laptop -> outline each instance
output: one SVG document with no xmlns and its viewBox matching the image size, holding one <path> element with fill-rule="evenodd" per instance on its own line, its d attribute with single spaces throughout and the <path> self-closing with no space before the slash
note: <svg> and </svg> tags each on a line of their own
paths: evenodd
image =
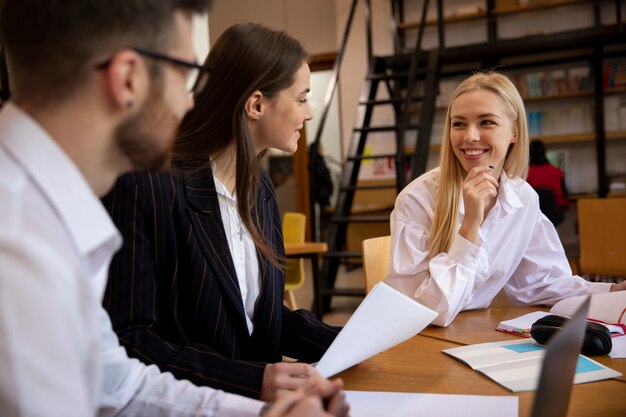
<svg viewBox="0 0 626 417">
<path fill-rule="evenodd" d="M 587 317 L 591 298 L 587 297 L 584 302 L 563 328 L 556 333 L 550 340 L 547 346 L 543 360 L 541 373 L 533 404 L 531 417 L 566 417 L 568 408 L 579 355 L 581 350 L 585 334 Z"/>
</svg>

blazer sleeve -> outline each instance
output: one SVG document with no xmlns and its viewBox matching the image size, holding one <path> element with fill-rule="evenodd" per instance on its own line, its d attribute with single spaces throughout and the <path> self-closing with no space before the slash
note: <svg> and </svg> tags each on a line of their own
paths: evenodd
<svg viewBox="0 0 626 417">
<path fill-rule="evenodd" d="M 109 280 L 103 303 L 111 318 L 116 333 L 129 355 L 149 364 L 155 364 L 163 371 L 169 371 L 179 379 L 187 379 L 198 385 L 204 385 L 253 398 L 259 398 L 261 390 L 265 363 L 230 359 L 222 356 L 208 346 L 184 340 L 185 336 L 172 335 L 177 325 L 171 317 L 161 317 L 159 312 L 170 299 L 169 288 L 158 280 L 176 273 L 177 259 L 175 238 L 168 229 L 173 229 L 173 203 L 176 192 L 175 181 L 169 174 L 130 174 L 119 179 L 112 192 L 102 200 L 124 237 L 124 245 L 112 262 L 109 275 Z"/>
<path fill-rule="evenodd" d="M 318 362 L 330 345 L 334 340 L 342 327 L 331 326 L 318 320 L 311 312 L 301 309 L 292 311 L 287 307 L 283 305 L 282 320 L 282 350 L 286 356 L 297 358 L 302 361 L 309 362 Z"/>
</svg>

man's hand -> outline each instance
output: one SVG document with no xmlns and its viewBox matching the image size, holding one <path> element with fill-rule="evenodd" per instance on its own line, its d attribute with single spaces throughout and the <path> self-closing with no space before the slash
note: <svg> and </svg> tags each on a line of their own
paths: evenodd
<svg viewBox="0 0 626 417">
<path fill-rule="evenodd" d="M 299 400 L 292 396 L 293 392 L 297 390 L 303 392 L 305 397 L 311 397 L 322 402 L 322 411 L 326 410 L 330 414 L 318 414 L 323 416 L 327 415 L 331 416 L 344 417 L 348 415 L 349 408 L 343 390 L 343 383 L 340 379 L 331 381 L 321 376 L 311 365 L 303 363 L 277 363 L 266 365 L 261 396 L 262 401 L 277 401 L 273 408 L 279 405 L 284 395 L 288 400 L 280 409 L 286 412 L 293 407 L 303 407 L 303 410 L 312 410 L 314 401 L 310 399 L 302 398 L 302 402 L 309 405 L 299 405 Z"/>
<path fill-rule="evenodd" d="M 311 385 L 310 379 L 321 378 L 318 372 L 311 365 L 304 363 L 277 363 L 266 365 L 263 378 L 263 382 L 260 399 L 267 402 L 275 401 L 281 391 L 294 391 L 300 388 L 305 388 Z"/>
<path fill-rule="evenodd" d="M 330 380 L 319 377 L 321 378 L 311 379 L 312 383 L 308 389 L 309 394 L 310 393 L 316 394 L 321 397 L 326 405 L 326 410 L 334 416 L 341 417 L 347 416 L 349 411 L 349 405 L 346 400 L 345 394 L 342 390 L 343 386 L 343 381 L 340 379 Z"/>
</svg>

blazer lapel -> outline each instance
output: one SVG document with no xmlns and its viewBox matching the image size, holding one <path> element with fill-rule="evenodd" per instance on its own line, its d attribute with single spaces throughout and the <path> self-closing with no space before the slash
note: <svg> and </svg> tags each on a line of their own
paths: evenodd
<svg viewBox="0 0 626 417">
<path fill-rule="evenodd" d="M 195 239 L 195 243 L 199 246 L 204 254 L 209 265 L 227 297 L 236 308 L 245 327 L 246 317 L 243 302 L 233 262 L 225 234 L 219 207 L 218 198 L 213 179 L 212 174 L 208 173 L 207 177 L 192 181 L 185 179 L 184 184 L 185 197 L 188 204 L 188 213 L 193 232 L 191 239 Z"/>
<path fill-rule="evenodd" d="M 284 276 L 281 270 L 273 265 L 268 261 L 260 257 L 259 263 L 261 274 L 261 289 L 255 310 L 255 327 L 254 334 L 258 337 L 264 337 L 264 348 L 268 354 L 274 356 L 280 353 L 280 347 L 281 331 L 280 327 L 282 310 L 276 311 L 276 307 L 281 308 L 284 288 Z M 260 219 L 262 232 L 268 243 L 279 256 L 283 256 L 282 245 L 282 235 L 280 231 L 280 217 L 272 203 L 275 199 L 268 179 L 262 171 L 260 178 L 260 186 L 258 200 L 259 219 Z"/>
</svg>

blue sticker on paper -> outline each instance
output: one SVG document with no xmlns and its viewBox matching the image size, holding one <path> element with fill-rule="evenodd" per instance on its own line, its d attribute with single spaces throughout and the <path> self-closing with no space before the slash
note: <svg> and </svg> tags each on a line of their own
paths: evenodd
<svg viewBox="0 0 626 417">
<path fill-rule="evenodd" d="M 507 345 L 501 346 L 501 347 L 514 351 L 518 353 L 523 353 L 536 351 L 540 350 L 544 350 L 544 347 L 537 345 L 533 343 L 522 343 L 524 344 L 519 344 Z"/>
<path fill-rule="evenodd" d="M 599 365 L 584 357 L 580 356 L 577 363 L 576 374 L 595 371 L 602 370 L 603 368 Z"/>
<path fill-rule="evenodd" d="M 589 372 L 598 371 L 603 369 L 603 367 L 596 363 L 582 356 L 579 356 L 576 369 L 576 374 L 579 374 Z M 544 349 L 544 347 L 537 345 L 533 343 L 523 343 L 521 344 L 505 345 L 501 347 L 514 351 L 518 353 L 522 353 L 531 352 Z"/>
</svg>

